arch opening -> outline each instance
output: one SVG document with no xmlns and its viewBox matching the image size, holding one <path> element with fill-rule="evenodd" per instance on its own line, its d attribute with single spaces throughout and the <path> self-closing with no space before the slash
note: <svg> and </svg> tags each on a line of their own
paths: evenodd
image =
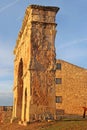
<svg viewBox="0 0 87 130">
<path fill-rule="evenodd" d="M 17 88 L 17 116 L 20 120 L 21 119 L 22 111 L 22 105 L 23 91 L 23 61 L 21 57 L 19 64 L 18 71 L 18 75 Z"/>
</svg>

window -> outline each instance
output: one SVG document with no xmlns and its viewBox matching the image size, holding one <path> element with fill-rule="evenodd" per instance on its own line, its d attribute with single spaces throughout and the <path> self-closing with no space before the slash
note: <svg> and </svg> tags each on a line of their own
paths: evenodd
<svg viewBox="0 0 87 130">
<path fill-rule="evenodd" d="M 61 84 L 62 83 L 62 79 L 60 78 L 56 78 L 55 80 L 56 84 Z"/>
<path fill-rule="evenodd" d="M 57 63 L 56 65 L 56 69 L 61 70 L 61 63 Z"/>
<path fill-rule="evenodd" d="M 56 103 L 62 103 L 62 96 L 56 96 Z"/>
</svg>

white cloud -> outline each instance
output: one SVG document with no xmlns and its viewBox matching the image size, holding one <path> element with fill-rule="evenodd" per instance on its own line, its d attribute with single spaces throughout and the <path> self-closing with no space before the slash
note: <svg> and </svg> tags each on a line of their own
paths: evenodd
<svg viewBox="0 0 87 130">
<path fill-rule="evenodd" d="M 6 92 L 7 91 L 12 91 L 13 79 L 13 45 L 12 44 L 7 42 L 7 43 L 0 41 L 0 93 L 2 91 Z"/>
<path fill-rule="evenodd" d="M 4 80 L 0 81 L 0 92 L 4 91 L 3 92 L 11 91 L 12 93 L 13 85 L 13 80 L 7 79 L 9 80 Z"/>
<path fill-rule="evenodd" d="M 0 9 L 0 13 L 1 13 L 7 9 L 13 6 L 19 2 L 21 0 L 16 0 L 13 2 L 8 4 L 1 8 Z"/>
<path fill-rule="evenodd" d="M 12 92 L 0 92 L 0 106 L 12 106 L 13 104 L 13 96 Z"/>
<path fill-rule="evenodd" d="M 13 56 L 13 45 L 10 43 L 6 42 L 6 43 L 2 41 L 0 41 L 0 68 L 2 66 L 6 66 L 7 69 L 9 65 L 9 67 L 12 66 Z"/>
<path fill-rule="evenodd" d="M 4 77 L 11 76 L 13 75 L 13 69 L 11 68 L 7 68 L 9 67 L 5 68 L 7 67 L 0 67 L 0 78 L 6 76 Z"/>
<path fill-rule="evenodd" d="M 13 97 L 13 47 L 12 43 L 8 42 L 0 41 L 0 105 L 12 105 Z"/>
<path fill-rule="evenodd" d="M 60 59 L 64 60 L 77 65 L 82 67 L 87 68 L 86 60 L 87 58 L 87 39 L 85 38 L 83 39 L 77 40 L 65 43 L 64 42 L 61 46 L 60 44 L 56 49 L 57 51 L 56 55 L 57 53 L 57 58 Z"/>
<path fill-rule="evenodd" d="M 85 56 L 87 56 L 87 52 L 86 51 L 85 52 L 83 48 L 83 51 L 81 48 L 77 49 L 73 49 L 75 48 L 71 49 L 73 48 L 68 48 L 64 50 L 63 50 L 60 52 L 59 53 L 60 57 L 63 59 L 67 58 L 65 59 L 71 59 L 71 60 L 80 58 L 80 59 Z"/>
<path fill-rule="evenodd" d="M 60 43 L 59 49 L 63 49 L 67 47 L 69 47 L 75 45 L 80 44 L 87 41 L 87 38 L 83 38 L 85 39 L 80 39 L 68 42 L 61 45 Z M 86 42 L 86 44 L 87 44 L 87 43 Z"/>
<path fill-rule="evenodd" d="M 22 15 L 20 16 L 16 19 L 18 21 L 23 19 L 24 15 Z"/>
<path fill-rule="evenodd" d="M 0 92 L 0 97 L 4 97 L 2 96 L 7 97 L 12 97 L 13 95 L 13 93 L 9 91 L 10 92 L 2 92 L 4 91 Z"/>
</svg>

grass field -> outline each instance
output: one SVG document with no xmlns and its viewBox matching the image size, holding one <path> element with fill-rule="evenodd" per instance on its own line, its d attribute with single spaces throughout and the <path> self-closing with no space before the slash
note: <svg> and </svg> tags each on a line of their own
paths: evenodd
<svg viewBox="0 0 87 130">
<path fill-rule="evenodd" d="M 87 130 L 87 120 L 83 120 L 85 121 L 60 121 L 56 122 L 53 124 L 50 125 L 52 126 L 48 126 L 44 128 L 40 129 L 41 130 Z"/>
<path fill-rule="evenodd" d="M 11 123 L 13 124 L 7 123 L 1 123 L 0 126 L 0 130 L 87 130 L 87 120 L 82 120 L 80 121 L 62 121 L 52 122 L 48 123 L 48 122 L 33 123 L 26 126 L 20 125 L 16 123 Z"/>
</svg>

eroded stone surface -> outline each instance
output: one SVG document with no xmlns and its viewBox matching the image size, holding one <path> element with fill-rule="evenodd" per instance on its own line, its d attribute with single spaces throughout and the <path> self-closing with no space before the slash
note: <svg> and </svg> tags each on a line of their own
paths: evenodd
<svg viewBox="0 0 87 130">
<path fill-rule="evenodd" d="M 20 120 L 29 122 L 29 121 L 49 118 L 53 118 L 55 114 L 55 64 L 56 60 L 55 53 L 55 46 L 54 46 L 56 31 L 56 27 L 55 18 L 56 14 L 59 9 L 60 8 L 54 7 L 48 7 L 32 5 L 27 8 L 23 22 L 22 28 L 20 32 L 19 33 L 16 45 L 14 51 L 15 56 L 14 67 L 14 101 L 13 114 L 13 118 L 17 116 Z"/>
</svg>

